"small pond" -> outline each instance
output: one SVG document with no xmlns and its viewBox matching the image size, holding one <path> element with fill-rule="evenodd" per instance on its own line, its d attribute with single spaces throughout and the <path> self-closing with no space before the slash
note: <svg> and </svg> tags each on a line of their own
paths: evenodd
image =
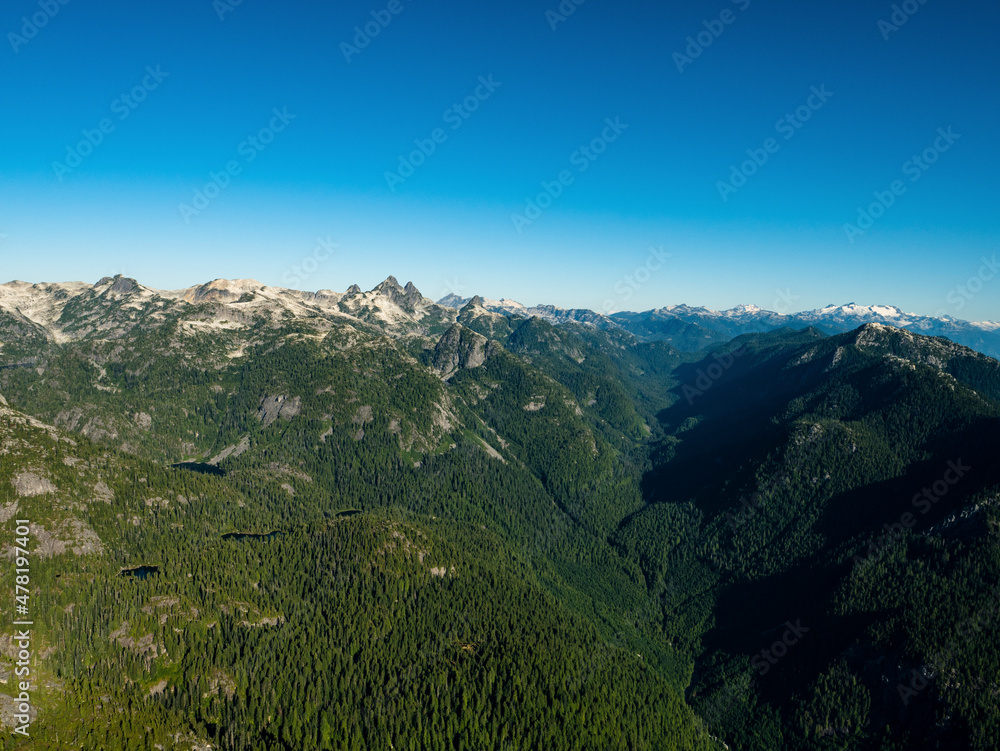
<svg viewBox="0 0 1000 751">
<path fill-rule="evenodd" d="M 276 530 L 268 533 L 251 533 L 233 532 L 222 535 L 222 540 L 229 540 L 231 539 L 239 541 L 250 539 L 258 540 L 263 539 L 269 541 L 274 539 L 275 537 L 284 535 L 284 532 Z"/>
<path fill-rule="evenodd" d="M 214 465 L 205 463 L 193 462 L 184 462 L 171 465 L 173 468 L 182 469 L 198 473 L 222 477 L 226 475 L 225 471 Z"/>
<path fill-rule="evenodd" d="M 144 581 L 146 578 L 159 573 L 159 566 L 149 566 L 145 565 L 129 569 L 124 569 L 120 572 L 120 576 L 127 576 L 137 578 Z"/>
</svg>

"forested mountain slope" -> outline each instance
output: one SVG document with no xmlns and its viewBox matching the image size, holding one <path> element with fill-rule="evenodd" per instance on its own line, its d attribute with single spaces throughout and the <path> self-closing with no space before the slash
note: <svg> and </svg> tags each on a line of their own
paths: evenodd
<svg viewBox="0 0 1000 751">
<path fill-rule="evenodd" d="M 656 467 L 645 479 L 650 506 L 625 522 L 616 537 L 630 557 L 641 561 L 649 582 L 657 582 L 666 600 L 665 619 L 702 625 L 703 652 L 691 694 L 696 707 L 723 727 L 727 742 L 742 748 L 933 748 L 989 748 L 997 745 L 1000 721 L 989 699 L 1000 673 L 1000 644 L 994 638 L 1000 577 L 1000 461 L 1000 404 L 993 398 L 1000 381 L 998 362 L 947 342 L 873 324 L 828 340 L 811 331 L 744 337 L 681 373 L 690 381 L 677 392 L 687 395 L 660 416 L 669 434 L 654 453 Z M 949 648 L 964 623 L 981 613 L 984 623 Z M 935 655 L 952 654 L 947 665 L 935 664 Z M 698 620 L 711 607 L 712 621 Z M 784 624 L 802 625 L 802 634 Z"/>
<path fill-rule="evenodd" d="M 479 297 L 449 310 L 390 278 L 372 291 L 302 293 L 225 280 L 167 294 L 118 276 L 90 285 L 3 285 L 0 300 L 0 428 L 4 447 L 0 491 L 8 520 L 30 518 L 39 552 L 31 570 L 41 679 L 34 740 L 23 748 L 316 748 L 718 748 L 714 735 L 733 748 L 990 748 L 1000 730 L 994 695 L 1000 663 L 985 615 L 1000 584 L 998 533 L 1000 362 L 949 342 L 875 324 L 832 337 L 810 328 L 743 336 L 710 350 L 688 353 L 614 329 L 490 310 Z M 958 639 L 957 632 L 972 617 L 984 627 Z"/>
<path fill-rule="evenodd" d="M 465 747 L 470 748 L 711 748 L 707 735 L 671 683 L 633 652 L 604 642 L 592 624 L 568 608 L 541 583 L 535 566 L 486 527 L 391 508 L 358 513 L 326 503 L 309 504 L 254 489 L 254 484 L 152 464 L 63 433 L 0 407 L 0 438 L 4 453 L 0 482 L 4 515 L 30 520 L 33 630 L 37 711 L 29 742 L 6 741 L 7 747 L 117 749 L 170 748 L 369 748 L 391 742 L 395 748 Z M 16 650 L 8 639 L 0 663 L 10 679 Z M 3 584 L 13 593 L 13 575 L 8 567 Z"/>
</svg>

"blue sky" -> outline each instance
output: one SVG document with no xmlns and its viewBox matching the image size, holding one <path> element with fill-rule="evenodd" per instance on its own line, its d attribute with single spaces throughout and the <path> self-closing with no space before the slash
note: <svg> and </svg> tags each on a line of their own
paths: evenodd
<svg viewBox="0 0 1000 751">
<path fill-rule="evenodd" d="M 1000 163 L 998 7 L 970 0 L 887 2 L 795 3 L 784 0 L 709 0 L 677 4 L 600 0 L 547 1 L 446 3 L 435 0 L 354 1 L 194 0 L 162 2 L 10 0 L 0 12 L 0 94 L 6 114 L 0 125 L 0 278 L 56 281 L 125 273 L 155 287 L 178 288 L 220 277 L 253 277 L 270 284 L 342 290 L 355 282 L 368 289 L 391 273 L 436 299 L 449 291 L 599 309 L 644 309 L 683 302 L 724 309 L 742 303 L 799 310 L 846 302 L 895 304 L 918 313 L 1000 320 L 1000 277 L 983 281 L 959 312 L 949 300 L 1000 251 L 996 165 Z M 333 253 L 317 252 L 318 240 L 338 245 Z"/>
</svg>

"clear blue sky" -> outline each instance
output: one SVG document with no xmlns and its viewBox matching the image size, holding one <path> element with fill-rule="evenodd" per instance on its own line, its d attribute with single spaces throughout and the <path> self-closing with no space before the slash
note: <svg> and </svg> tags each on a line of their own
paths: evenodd
<svg viewBox="0 0 1000 751">
<path fill-rule="evenodd" d="M 436 298 L 448 291 L 592 308 L 642 309 L 683 302 L 723 308 L 750 302 L 772 309 L 784 291 L 792 310 L 846 302 L 895 304 L 918 313 L 948 312 L 972 320 L 1000 319 L 1000 273 L 957 312 L 946 299 L 1000 250 L 998 7 L 978 0 L 909 0 L 915 13 L 893 31 L 891 2 L 804 3 L 787 0 L 701 0 L 683 3 L 587 0 L 561 21 L 558 0 L 446 3 L 435 0 L 308 2 L 301 0 L 179 0 L 164 2 L 9 0 L 0 12 L 0 144 L 0 279 L 90 281 L 120 271 L 161 289 L 182 287 L 220 277 L 253 277 L 270 284 L 343 290 L 355 281 L 367 289 L 391 273 Z M 844 229 L 880 194 L 890 196 L 894 180 L 901 191 L 863 235 Z M 225 189 L 198 210 L 195 192 L 234 165 Z M 729 182 L 749 151 L 768 158 L 745 182 Z M 545 183 L 558 195 L 540 216 L 524 212 Z M 346 49 L 367 22 L 381 30 L 364 48 Z M 411 171 L 399 162 L 418 146 L 435 150 Z M 686 61 L 677 57 L 700 32 L 711 44 Z M 316 239 L 329 238 L 340 246 L 328 258 Z M 933 165 L 907 163 L 930 148 Z M 670 259 L 650 261 L 650 247 L 662 247 Z M 470 112 L 451 109 L 468 98 Z"/>
</svg>

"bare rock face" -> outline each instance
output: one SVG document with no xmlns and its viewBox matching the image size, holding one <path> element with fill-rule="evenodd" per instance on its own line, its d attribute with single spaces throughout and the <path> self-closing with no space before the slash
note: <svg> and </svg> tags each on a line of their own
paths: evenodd
<svg viewBox="0 0 1000 751">
<path fill-rule="evenodd" d="M 18 501 L 16 500 L 0 508 L 0 523 L 5 523 L 15 516 L 18 510 Z"/>
<path fill-rule="evenodd" d="M 159 646 L 155 641 L 153 634 L 147 634 L 137 639 L 129 636 L 129 624 L 127 621 L 122 623 L 121 627 L 110 634 L 110 638 L 123 647 L 131 650 L 138 655 L 145 656 L 148 652 L 154 658 L 159 654 L 160 650 Z"/>
<path fill-rule="evenodd" d="M 111 292 L 117 294 L 127 294 L 135 290 L 138 286 L 136 280 L 125 277 L 119 274 L 114 277 L 113 283 L 111 288 Z"/>
<path fill-rule="evenodd" d="M 283 395 L 263 397 L 258 412 L 258 417 L 265 427 L 269 425 L 279 418 L 289 421 L 301 412 L 301 397 L 290 398 Z"/>
<path fill-rule="evenodd" d="M 0 694 L 0 726 L 11 728 L 17 727 L 19 723 L 16 719 L 16 715 L 20 714 L 16 699 L 5 694 Z M 32 723 L 37 719 L 37 709 L 32 702 L 28 713 Z"/>
<path fill-rule="evenodd" d="M 494 341 L 456 324 L 443 335 L 436 346 L 433 364 L 435 368 L 446 380 L 454 375 L 459 369 L 472 369 L 480 367 L 491 357 L 495 356 L 500 350 L 499 345 Z"/>
<path fill-rule="evenodd" d="M 57 488 L 49 480 L 31 472 L 23 472 L 13 478 L 12 483 L 19 497 L 30 497 L 57 492 Z"/>
<path fill-rule="evenodd" d="M 81 520 L 70 518 L 57 523 L 50 529 L 38 524 L 30 524 L 31 535 L 35 541 L 33 554 L 42 559 L 63 555 L 72 552 L 75 556 L 101 555 L 104 551 L 104 546 L 97 533 Z M 13 559 L 16 553 L 15 548 L 12 544 L 5 544 L 0 552 L 0 558 Z"/>
<path fill-rule="evenodd" d="M 250 447 L 249 436 L 243 436 L 238 444 L 230 445 L 207 463 L 217 465 L 222 461 L 231 456 L 234 458 L 238 457 L 247 451 Z M 192 449 L 191 454 L 194 448 L 192 444 Z"/>
<path fill-rule="evenodd" d="M 41 558 L 53 557 L 72 551 L 76 556 L 97 555 L 102 553 L 104 548 L 102 542 L 94 530 L 85 523 L 76 519 L 71 519 L 63 522 L 50 532 L 40 525 L 31 524 L 32 533 L 37 542 L 36 555 Z"/>
<path fill-rule="evenodd" d="M 54 421 L 55 425 L 64 428 L 69 431 L 75 431 L 84 414 L 83 410 L 78 407 L 71 410 L 64 410 L 57 415 Z"/>
<path fill-rule="evenodd" d="M 102 481 L 98 481 L 94 488 L 94 492 L 97 499 L 105 503 L 111 504 L 114 499 L 114 493 L 106 483 Z"/>
<path fill-rule="evenodd" d="M 93 417 L 80 429 L 80 433 L 95 442 L 100 442 L 109 439 L 113 440 L 118 437 L 118 433 L 110 422 L 98 417 Z"/>
</svg>

